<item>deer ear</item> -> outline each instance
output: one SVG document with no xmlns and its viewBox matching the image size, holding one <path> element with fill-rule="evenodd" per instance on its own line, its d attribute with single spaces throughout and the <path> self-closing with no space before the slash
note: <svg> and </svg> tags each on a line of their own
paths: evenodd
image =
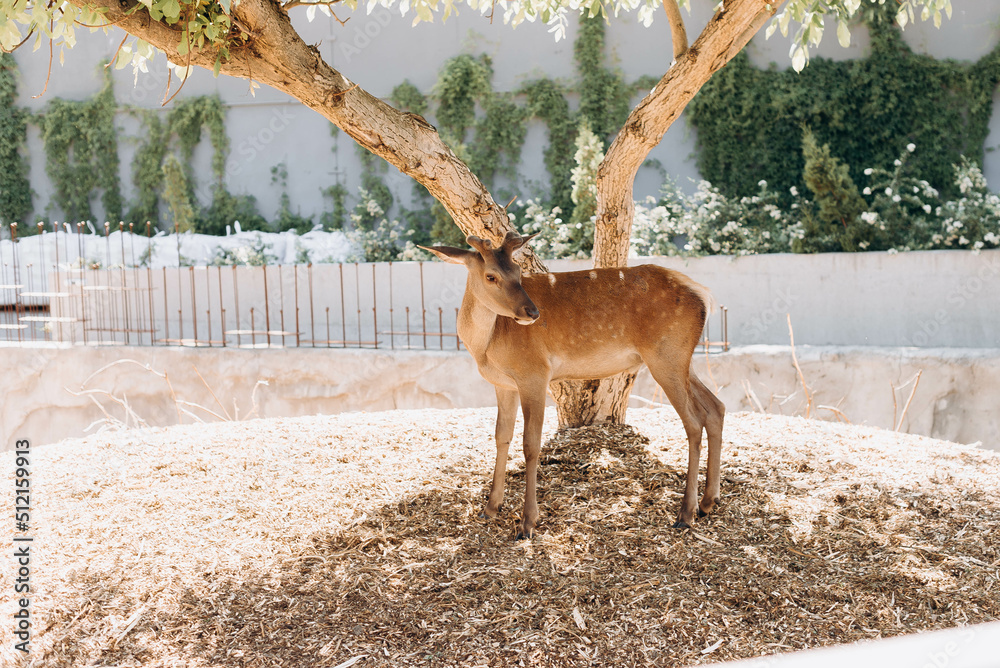
<svg viewBox="0 0 1000 668">
<path fill-rule="evenodd" d="M 468 250 L 451 247 L 440 246 L 436 247 L 431 247 L 417 246 L 435 255 L 440 259 L 446 262 L 454 264 L 464 264 L 474 253 Z"/>
<path fill-rule="evenodd" d="M 503 249 L 508 253 L 512 253 L 521 248 L 540 233 L 537 233 L 526 236 L 521 236 L 510 230 L 505 237 L 503 245 Z"/>
</svg>

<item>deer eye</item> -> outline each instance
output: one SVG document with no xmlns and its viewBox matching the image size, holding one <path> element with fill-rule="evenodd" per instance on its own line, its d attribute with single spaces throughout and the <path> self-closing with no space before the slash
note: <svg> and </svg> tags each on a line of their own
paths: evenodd
<svg viewBox="0 0 1000 668">
<path fill-rule="evenodd" d="M 485 278 L 488 282 L 492 283 L 496 283 L 498 278 L 494 275 L 490 274 L 486 274 Z"/>
</svg>

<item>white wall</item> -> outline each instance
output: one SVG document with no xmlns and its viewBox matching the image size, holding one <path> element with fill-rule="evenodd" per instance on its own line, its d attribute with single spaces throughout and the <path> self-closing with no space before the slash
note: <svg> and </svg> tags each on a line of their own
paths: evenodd
<svg viewBox="0 0 1000 668">
<path fill-rule="evenodd" d="M 460 53 L 488 53 L 493 59 L 496 90 L 511 90 L 529 79 L 546 76 L 570 81 L 574 76 L 572 45 L 576 30 L 572 23 L 566 40 L 556 43 L 543 24 L 525 24 L 513 30 L 465 8 L 446 23 L 423 24 L 411 29 L 411 19 L 379 8 L 370 15 L 360 8 L 343 27 L 320 13 L 312 24 L 306 21 L 303 11 L 294 11 L 293 19 L 307 42 L 317 44 L 324 57 L 348 77 L 376 95 L 387 96 L 394 86 L 408 79 L 426 93 L 432 86 L 444 61 Z M 251 97 L 246 82 L 199 71 L 187 82 L 180 97 L 216 93 L 230 106 L 227 125 L 232 144 L 225 181 L 233 192 L 256 195 L 263 215 L 273 217 L 281 191 L 271 185 L 271 167 L 286 161 L 292 205 L 306 215 L 317 215 L 330 206 L 319 193 L 340 175 L 352 194 L 356 192 L 360 171 L 352 142 L 344 136 L 332 137 L 325 119 L 286 96 L 264 87 Z M 85 99 L 102 86 L 97 62 L 112 57 L 123 35 L 118 30 L 89 34 L 81 28 L 77 45 L 62 67 L 56 61 L 46 95 L 33 100 L 44 88 L 48 63 L 47 49 L 20 49 L 15 55 L 22 72 L 19 104 L 39 112 L 52 98 Z M 926 25 L 909 26 L 903 36 L 917 51 L 941 57 L 975 59 L 988 52 L 1000 38 L 996 18 L 1000 13 L 1000 0 L 982 0 L 975 3 L 956 3 L 954 17 L 938 31 Z M 651 28 L 643 29 L 630 14 L 613 21 L 607 33 L 612 62 L 632 81 L 643 75 L 662 75 L 672 59 L 667 24 L 659 15 Z M 649 157 L 660 161 L 681 186 L 688 187 L 697 174 L 694 164 L 694 135 L 682 116 Z M 115 73 L 115 90 L 120 103 L 159 110 L 168 76 L 162 54 L 134 85 L 130 68 Z M 548 179 L 542 160 L 545 132 L 541 124 L 532 125 L 519 174 L 518 191 L 526 197 Z M 44 154 L 35 126 L 29 133 L 32 185 L 36 192 L 35 215 L 43 217 L 53 189 L 44 172 Z M 759 65 L 788 66 L 788 42 L 778 35 L 767 41 L 759 34 L 749 45 L 750 56 Z M 990 151 L 999 145 L 1000 116 L 994 113 L 987 145 L 985 173 L 993 188 L 1000 188 L 1000 153 Z M 818 53 L 830 57 L 863 55 L 867 44 L 863 27 L 857 30 L 855 46 L 845 52 L 837 45 L 832 23 Z M 695 35 L 709 19 L 717 0 L 692 0 L 693 10 L 687 18 L 689 34 Z M 126 199 L 131 198 L 131 161 L 136 145 L 131 141 L 120 142 L 122 180 Z M 637 196 L 656 194 L 661 184 L 656 170 L 642 169 L 637 180 Z M 387 179 L 399 201 L 410 201 L 410 180 L 394 171 Z M 195 156 L 197 171 L 209 183 L 211 151 L 206 138 Z M 139 129 L 135 118 L 123 113 L 117 121 L 124 135 L 135 135 Z M 202 189 L 202 199 L 207 202 L 209 191 Z"/>
<path fill-rule="evenodd" d="M 971 251 L 941 250 L 898 253 L 773 254 L 741 257 L 715 256 L 692 258 L 631 258 L 630 265 L 649 262 L 679 270 L 707 286 L 720 304 L 728 308 L 728 339 L 736 345 L 789 343 L 788 316 L 791 320 L 797 345 L 874 346 L 930 348 L 1000 348 L 1000 250 Z M 269 267 L 267 302 L 265 306 L 263 268 L 195 268 L 85 272 L 81 279 L 97 286 L 123 282 L 144 288 L 150 274 L 154 297 L 136 306 L 141 311 L 151 302 L 155 319 L 162 328 L 165 281 L 173 337 L 179 333 L 174 314 L 183 310 L 188 336 L 193 335 L 192 316 L 197 311 L 202 339 L 209 328 L 205 311 L 212 308 L 215 333 L 222 331 L 220 304 L 227 312 L 226 328 L 250 329 L 249 307 L 255 307 L 254 328 L 264 329 L 263 313 L 271 313 L 271 329 L 291 329 L 296 307 L 302 338 L 312 338 L 314 315 L 318 337 L 326 339 L 326 310 L 329 306 L 332 338 L 342 338 L 345 327 L 353 340 L 360 329 L 362 340 L 372 340 L 376 330 L 372 311 L 377 303 L 380 347 L 404 345 L 399 337 L 392 343 L 385 334 L 392 327 L 399 331 L 408 305 L 414 329 L 421 309 L 428 309 L 428 331 L 438 331 L 438 309 L 442 309 L 443 332 L 454 332 L 455 310 L 460 306 L 467 273 L 463 267 L 436 262 L 418 263 L 401 262 L 391 264 L 329 265 Z M 589 260 L 549 262 L 554 271 L 590 269 Z M 76 316 L 78 299 L 58 301 L 52 314 Z M 62 272 L 58 285 L 80 290 L 78 272 Z M 711 317 L 709 334 L 714 341 L 720 339 L 720 314 Z M 86 293 L 91 301 L 112 298 L 100 290 Z M 66 327 L 60 340 L 77 341 L 81 338 Z M 233 278 L 238 277 L 239 307 L 234 303 Z M 313 277 L 312 303 L 307 290 L 310 272 Z M 195 307 L 191 299 L 191 279 L 195 280 Z M 0 332 L 0 342 L 17 335 Z M 372 300 L 373 278 L 377 286 L 376 300 Z M 287 317 L 280 323 L 281 309 Z"/>
</svg>

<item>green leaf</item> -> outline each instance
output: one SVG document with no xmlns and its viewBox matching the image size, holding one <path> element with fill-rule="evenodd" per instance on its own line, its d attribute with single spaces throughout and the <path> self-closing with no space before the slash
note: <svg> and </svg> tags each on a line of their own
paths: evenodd
<svg viewBox="0 0 1000 668">
<path fill-rule="evenodd" d="M 166 1 L 159 5 L 163 15 L 169 22 L 176 22 L 179 18 L 181 9 L 178 0 L 164 0 Z"/>
<path fill-rule="evenodd" d="M 216 79 L 219 76 L 221 68 L 222 56 L 221 50 L 217 55 L 213 70 L 213 75 Z"/>
<path fill-rule="evenodd" d="M 793 68 L 796 72 L 800 72 L 804 69 L 807 59 L 806 49 L 802 46 L 798 46 L 795 50 L 792 57 L 792 64 Z"/>
<path fill-rule="evenodd" d="M 844 48 L 849 48 L 851 41 L 851 33 L 846 21 L 840 20 L 838 23 L 837 34 L 840 45 Z"/>
</svg>

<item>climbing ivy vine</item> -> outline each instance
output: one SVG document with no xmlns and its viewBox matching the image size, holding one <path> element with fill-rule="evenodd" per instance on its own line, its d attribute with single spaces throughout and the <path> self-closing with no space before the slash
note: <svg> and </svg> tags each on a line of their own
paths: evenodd
<svg viewBox="0 0 1000 668">
<path fill-rule="evenodd" d="M 866 167 L 891 167 L 901 148 L 911 142 L 923 149 L 914 154 L 911 168 L 947 196 L 954 196 L 953 166 L 965 155 L 981 166 L 992 106 L 992 97 L 1000 77 L 1000 45 L 973 65 L 912 53 L 892 21 L 892 2 L 866 10 L 865 17 L 871 37 L 871 53 L 863 59 L 839 62 L 815 58 L 803 72 L 756 69 L 743 52 L 712 77 L 686 109 L 690 120 L 697 130 L 700 174 L 729 196 L 751 196 L 762 178 L 788 198 L 790 187 L 804 188 L 803 127 L 810 128 L 818 145 L 828 144 L 834 156 L 849 166 L 851 179 L 861 183 Z"/>
<path fill-rule="evenodd" d="M 0 222 L 5 226 L 11 223 L 25 223 L 32 209 L 32 193 L 29 180 L 29 164 L 26 158 L 26 148 L 28 113 L 15 105 L 17 96 L 16 76 L 17 70 L 15 61 L 10 54 L 2 53 L 0 57 Z"/>
<path fill-rule="evenodd" d="M 267 221 L 257 212 L 255 199 L 251 196 L 234 196 L 225 187 L 224 179 L 230 144 L 225 127 L 226 108 L 218 96 L 200 96 L 178 99 L 163 122 L 155 111 L 138 110 L 142 117 L 144 141 L 136 151 L 132 164 L 133 182 L 138 193 L 129 214 L 131 220 L 159 222 L 159 204 L 161 196 L 166 199 L 170 212 L 185 210 L 174 187 L 168 200 L 165 188 L 163 166 L 172 146 L 176 147 L 186 186 L 186 199 L 191 207 L 197 207 L 198 199 L 195 186 L 199 183 L 193 172 L 193 154 L 206 132 L 213 149 L 211 165 L 214 178 L 211 188 L 212 201 L 210 205 L 194 212 L 194 229 L 202 233 L 223 234 L 228 226 L 238 219 L 242 229 L 267 229 Z M 283 208 L 279 216 L 287 213 Z"/>
<path fill-rule="evenodd" d="M 59 98 L 52 99 L 38 119 L 46 155 L 46 171 L 53 183 L 55 203 L 68 220 L 89 220 L 93 218 L 91 206 L 94 192 L 100 190 L 106 219 L 116 221 L 122 218 L 123 203 L 119 181 L 118 132 L 115 120 L 116 105 L 110 73 L 105 72 L 103 86 L 100 92 L 90 99 L 82 101 L 70 101 Z"/>
</svg>

